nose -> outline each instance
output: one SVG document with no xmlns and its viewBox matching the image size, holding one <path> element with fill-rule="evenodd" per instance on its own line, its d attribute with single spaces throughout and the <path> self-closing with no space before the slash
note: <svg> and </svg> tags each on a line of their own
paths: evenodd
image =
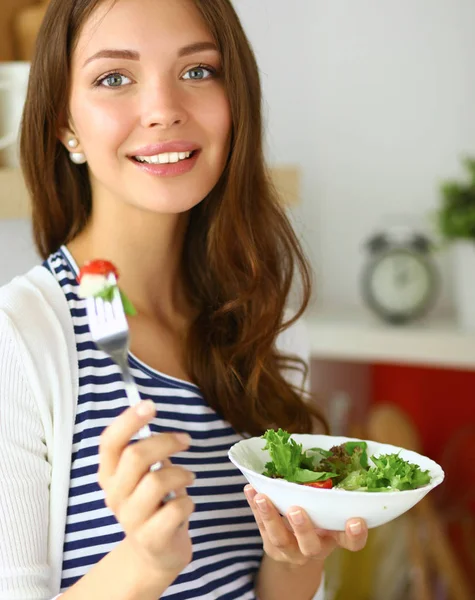
<svg viewBox="0 0 475 600">
<path fill-rule="evenodd" d="M 180 91 L 177 86 L 170 83 L 162 83 L 148 87 L 143 90 L 143 96 L 141 100 L 141 104 L 142 126 L 146 128 L 155 127 L 165 129 L 184 124 L 188 117 Z"/>
</svg>

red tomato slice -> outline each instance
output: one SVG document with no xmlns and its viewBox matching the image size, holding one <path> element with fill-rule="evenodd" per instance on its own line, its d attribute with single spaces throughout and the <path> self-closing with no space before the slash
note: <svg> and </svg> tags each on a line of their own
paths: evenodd
<svg viewBox="0 0 475 600">
<path fill-rule="evenodd" d="M 113 273 L 118 280 L 119 276 L 119 273 L 116 267 L 110 261 L 102 260 L 93 260 L 85 263 L 81 268 L 77 279 L 79 283 L 80 283 L 83 276 L 87 274 L 92 275 L 107 275 Z"/>
<path fill-rule="evenodd" d="M 308 483 L 303 484 L 310 487 L 311 487 L 323 489 L 331 489 L 333 486 L 332 479 L 327 479 L 327 480 Z"/>
</svg>

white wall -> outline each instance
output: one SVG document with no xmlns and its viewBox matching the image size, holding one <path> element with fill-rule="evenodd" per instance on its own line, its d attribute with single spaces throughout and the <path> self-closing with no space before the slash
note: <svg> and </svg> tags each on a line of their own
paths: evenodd
<svg viewBox="0 0 475 600">
<path fill-rule="evenodd" d="M 475 46 L 473 39 L 475 4 L 474 0 L 293 0 L 233 0 L 257 53 L 262 73 L 267 106 L 269 156 L 277 161 L 299 163 L 303 168 L 304 186 L 303 203 L 296 215 L 318 274 L 318 299 L 322 304 L 359 305 L 358 277 L 364 258 L 362 242 L 377 226 L 402 222 L 425 227 L 430 212 L 437 206 L 439 180 L 459 172 L 458 159 L 465 151 L 475 152 Z M 439 303 L 439 310 L 451 305 L 447 290 Z M 440 257 L 445 277 L 448 269 L 446 257 Z"/>
<path fill-rule="evenodd" d="M 303 204 L 296 212 L 296 218 L 317 272 L 319 302 L 352 306 L 359 305 L 358 276 L 363 260 L 362 242 L 375 227 L 394 220 L 393 215 L 401 215 L 410 222 L 425 223 L 427 213 L 436 207 L 438 180 L 458 172 L 458 158 L 461 153 L 475 150 L 475 46 L 473 39 L 475 0 L 234 0 L 257 55 L 263 79 L 268 127 L 267 138 L 270 160 L 282 163 L 299 163 L 303 171 Z M 28 244 L 28 225 L 0 223 L 0 285 L 14 272 L 21 272 L 36 260 Z M 447 305 L 451 299 L 446 293 L 441 304 Z"/>
<path fill-rule="evenodd" d="M 25 272 L 40 261 L 33 247 L 30 222 L 25 220 L 12 220 L 4 221 L 0 220 L 0 286 L 11 280 L 15 276 Z"/>
</svg>

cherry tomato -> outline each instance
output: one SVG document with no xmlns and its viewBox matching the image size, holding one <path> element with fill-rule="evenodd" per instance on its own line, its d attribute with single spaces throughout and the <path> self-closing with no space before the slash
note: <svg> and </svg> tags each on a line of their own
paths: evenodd
<svg viewBox="0 0 475 600">
<path fill-rule="evenodd" d="M 313 482 L 309 483 L 305 483 L 304 485 L 311 487 L 323 489 L 330 489 L 333 487 L 332 478 L 322 481 Z"/>
<path fill-rule="evenodd" d="M 119 273 L 116 267 L 110 261 L 102 260 L 91 260 L 93 261 L 86 262 L 81 268 L 77 279 L 80 284 L 83 275 L 107 275 L 112 272 L 118 280 L 119 276 Z"/>
</svg>

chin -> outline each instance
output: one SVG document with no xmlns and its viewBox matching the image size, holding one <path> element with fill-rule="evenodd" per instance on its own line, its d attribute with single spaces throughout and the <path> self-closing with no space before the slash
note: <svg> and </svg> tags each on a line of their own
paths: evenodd
<svg viewBox="0 0 475 600">
<path fill-rule="evenodd" d="M 161 214 L 175 215 L 187 213 L 201 202 L 205 196 L 201 197 L 191 198 L 190 197 L 182 198 L 175 196 L 165 197 L 161 194 L 160 198 L 146 197 L 142 201 L 136 197 L 130 203 L 144 210 L 158 215 Z"/>
<path fill-rule="evenodd" d="M 201 185 L 194 181 L 186 180 L 178 181 L 177 177 L 174 181 L 161 182 L 157 185 L 147 186 L 148 189 L 142 189 L 142 193 L 137 193 L 137 188 L 129 194 L 130 202 L 145 209 L 155 213 L 176 214 L 187 212 L 202 202 L 216 185 L 217 181 L 213 178 L 208 185 L 200 181 Z"/>
</svg>

